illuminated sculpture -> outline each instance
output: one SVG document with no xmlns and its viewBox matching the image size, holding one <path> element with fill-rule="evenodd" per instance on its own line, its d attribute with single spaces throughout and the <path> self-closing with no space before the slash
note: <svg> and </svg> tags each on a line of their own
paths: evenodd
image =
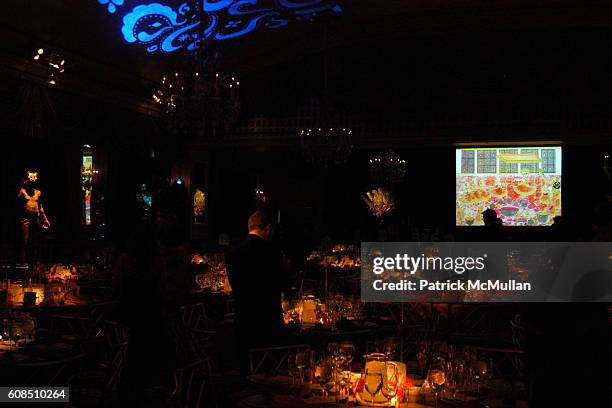
<svg viewBox="0 0 612 408">
<path fill-rule="evenodd" d="M 18 198 L 22 207 L 23 211 L 20 217 L 21 231 L 20 254 L 20 262 L 25 262 L 26 258 L 26 251 L 32 243 L 32 238 L 37 236 L 40 229 L 46 230 L 50 227 L 50 223 L 44 211 L 42 200 L 42 194 L 38 185 L 38 171 L 30 169 L 28 169 L 22 186 L 18 193 Z"/>
<path fill-rule="evenodd" d="M 284 26 L 293 20 L 311 20 L 318 15 L 325 13 L 337 14 L 342 12 L 342 8 L 333 0 L 193 0 L 181 3 L 177 2 L 173 6 L 166 3 L 150 2 L 142 0 L 96 0 L 102 5 L 106 6 L 109 13 L 120 16 L 122 23 L 121 32 L 126 42 L 143 45 L 149 53 L 169 53 L 179 50 L 193 51 L 199 47 L 202 40 L 211 40 L 222 41 L 242 36 L 262 27 L 272 29 Z"/>
</svg>

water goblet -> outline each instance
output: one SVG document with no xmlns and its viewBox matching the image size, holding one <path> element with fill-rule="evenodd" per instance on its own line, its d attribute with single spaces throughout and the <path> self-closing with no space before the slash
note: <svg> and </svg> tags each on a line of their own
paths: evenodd
<svg viewBox="0 0 612 408">
<path fill-rule="evenodd" d="M 333 369 L 331 361 L 329 359 L 324 357 L 317 365 L 315 371 L 315 379 L 321 387 L 322 391 L 324 397 L 327 397 L 328 393 L 330 390 L 330 384 L 332 380 L 333 373 Z"/>
<path fill-rule="evenodd" d="M 339 344 L 339 356 L 342 360 L 342 364 L 347 365 L 350 371 L 350 365 L 353 360 L 355 352 L 355 347 L 353 343 L 349 341 L 345 341 Z"/>
<path fill-rule="evenodd" d="M 383 381 L 383 385 L 381 389 L 381 393 L 387 400 L 387 405 L 391 407 L 391 400 L 397 396 L 398 378 L 398 369 L 396 364 L 392 362 L 386 362 L 385 366 L 386 376 L 386 381 Z"/>
<path fill-rule="evenodd" d="M 298 372 L 298 381 L 301 386 L 304 382 L 304 375 L 305 369 L 307 366 L 309 356 L 308 352 L 302 351 L 296 353 L 295 358 L 295 367 L 297 368 Z"/>
<path fill-rule="evenodd" d="M 383 383 L 383 374 L 379 371 L 366 368 L 365 377 L 364 387 L 366 391 L 370 394 L 371 405 L 374 406 L 375 397 L 381 390 Z"/>
<path fill-rule="evenodd" d="M 439 393 L 443 388 L 446 382 L 446 374 L 443 366 L 436 365 L 432 365 L 428 373 L 427 379 L 431 387 L 434 391 L 435 397 L 435 407 L 438 407 Z"/>
</svg>

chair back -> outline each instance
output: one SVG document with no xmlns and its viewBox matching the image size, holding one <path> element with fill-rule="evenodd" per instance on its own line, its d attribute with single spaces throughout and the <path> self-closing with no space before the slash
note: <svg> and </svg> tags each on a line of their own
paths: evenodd
<svg viewBox="0 0 612 408">
<path fill-rule="evenodd" d="M 287 369 L 295 363 L 295 357 L 298 352 L 310 352 L 310 344 L 300 344 L 296 345 L 283 346 L 275 347 L 250 349 L 248 353 L 249 354 L 250 374 L 269 373 L 275 373 L 280 370 Z"/>
</svg>

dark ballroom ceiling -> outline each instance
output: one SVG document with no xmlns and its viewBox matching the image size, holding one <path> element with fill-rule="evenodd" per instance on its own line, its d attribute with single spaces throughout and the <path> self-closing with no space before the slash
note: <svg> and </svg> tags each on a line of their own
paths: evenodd
<svg viewBox="0 0 612 408">
<path fill-rule="evenodd" d="M 325 21 L 295 22 L 275 30 L 260 30 L 219 44 L 226 66 L 245 79 L 245 110 L 250 114 L 290 115 L 297 103 L 320 89 L 322 50 L 327 47 L 331 52 L 331 90 L 338 97 L 353 105 L 354 113 L 361 116 L 381 113 L 412 117 L 435 111 L 448 111 L 473 100 L 473 110 L 486 117 L 488 108 L 501 100 L 511 108 L 521 100 L 528 100 L 544 111 L 552 108 L 565 114 L 589 100 L 597 100 L 596 109 L 606 110 L 610 106 L 608 94 L 612 89 L 611 67 L 606 61 L 612 46 L 612 3 L 608 0 L 337 0 L 345 8 L 341 15 Z M 0 18 L 0 68 L 17 77 L 32 69 L 31 53 L 42 46 L 64 50 L 67 62 L 65 78 L 59 88 L 114 102 L 146 113 L 155 108 L 148 99 L 156 81 L 174 67 L 180 55 L 153 55 L 123 41 L 120 31 L 120 21 L 95 0 L 3 0 Z M 284 98 L 295 98 L 295 104 L 285 104 Z M 324 42 L 324 28 L 328 30 L 328 44 Z"/>
<path fill-rule="evenodd" d="M 339 0 L 345 11 L 329 24 L 330 47 L 353 46 L 364 41 L 378 40 L 382 42 L 398 37 L 475 32 L 479 33 L 541 29 L 563 29 L 583 27 L 612 27 L 612 6 L 608 0 L 547 0 L 535 2 L 531 0 L 396 0 L 377 1 L 364 0 Z M 120 22 L 95 0 L 3 0 L 0 19 L 3 38 L 2 49 L 17 55 L 27 55 L 41 43 L 57 46 L 70 53 L 144 79 L 157 80 L 166 66 L 171 66 L 175 56 L 161 55 L 152 56 L 140 49 L 124 42 L 120 34 Z M 221 43 L 221 49 L 228 64 L 244 74 L 261 67 L 282 63 L 322 49 L 322 24 L 315 22 L 293 22 L 287 26 L 276 30 L 259 30 L 242 37 Z"/>
</svg>

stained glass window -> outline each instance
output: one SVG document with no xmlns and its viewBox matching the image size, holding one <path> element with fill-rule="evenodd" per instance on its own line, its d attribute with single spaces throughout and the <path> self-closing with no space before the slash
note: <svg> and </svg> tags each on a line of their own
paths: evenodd
<svg viewBox="0 0 612 408">
<path fill-rule="evenodd" d="M 556 164 L 555 149 L 541 149 L 542 167 L 542 171 L 545 173 L 556 173 Z"/>
<path fill-rule="evenodd" d="M 474 150 L 462 150 L 461 172 L 464 173 L 474 173 L 475 168 L 474 161 Z"/>
<path fill-rule="evenodd" d="M 477 165 L 477 173 L 497 173 L 497 157 L 496 150 L 478 150 L 477 157 L 478 158 Z"/>
<path fill-rule="evenodd" d="M 195 163 L 191 173 L 191 185 L 193 189 L 193 210 L 192 212 L 194 224 L 202 224 L 206 222 L 207 201 L 206 178 L 206 163 Z"/>
<path fill-rule="evenodd" d="M 521 163 L 521 172 L 524 173 L 534 173 L 538 172 L 538 163 Z M 521 154 L 533 154 L 537 155 L 538 153 L 538 149 L 521 149 Z"/>
<path fill-rule="evenodd" d="M 502 160 L 500 160 L 499 165 L 499 173 L 518 173 L 518 163 L 508 163 Z M 518 153 L 518 149 L 502 149 L 498 151 L 501 154 L 516 154 Z"/>
<path fill-rule="evenodd" d="M 93 154 L 90 145 L 85 145 L 83 149 L 82 156 L 81 176 L 82 198 L 82 225 L 92 225 L 92 201 L 93 179 L 94 170 L 93 167 Z"/>
<path fill-rule="evenodd" d="M 196 189 L 194 194 L 193 211 L 194 222 L 199 223 L 203 222 L 204 218 L 205 211 L 206 205 L 206 197 L 204 192 L 200 189 Z"/>
</svg>

